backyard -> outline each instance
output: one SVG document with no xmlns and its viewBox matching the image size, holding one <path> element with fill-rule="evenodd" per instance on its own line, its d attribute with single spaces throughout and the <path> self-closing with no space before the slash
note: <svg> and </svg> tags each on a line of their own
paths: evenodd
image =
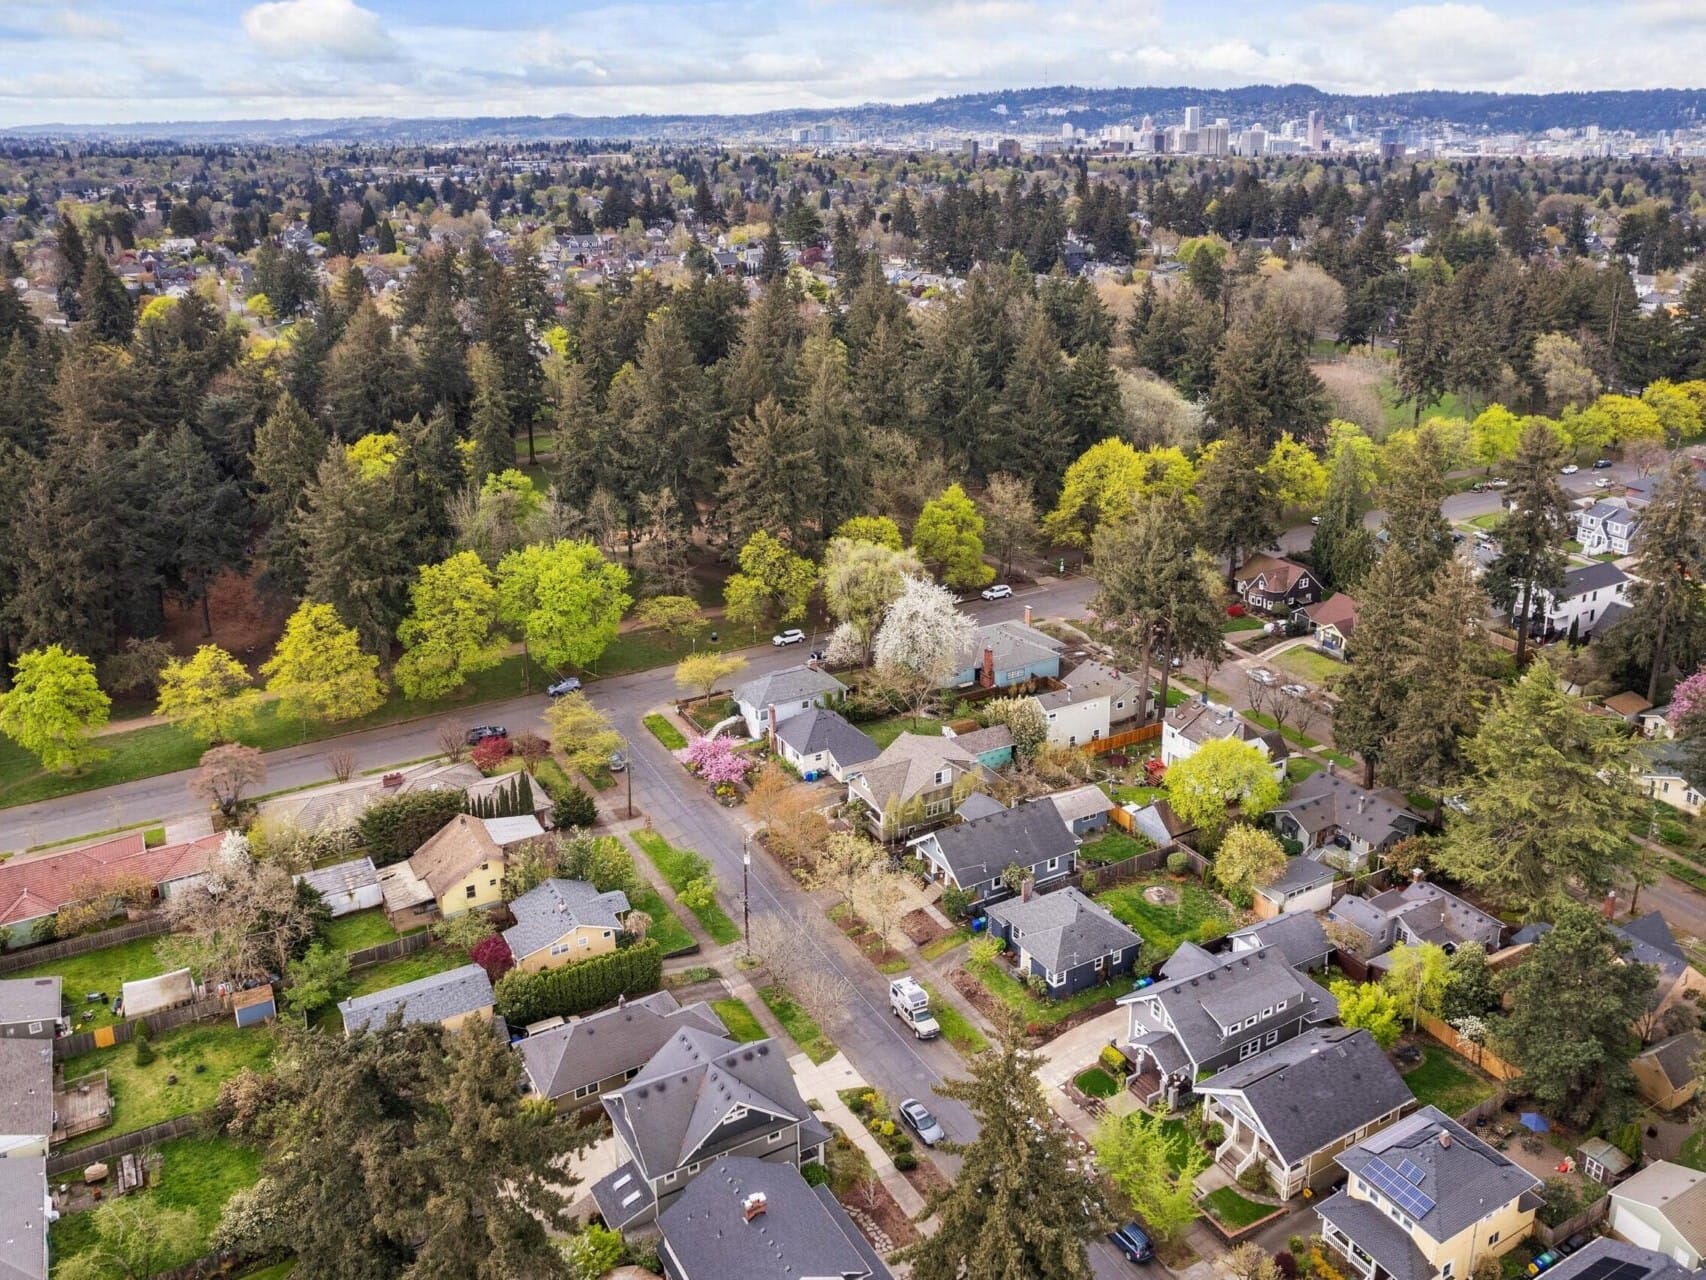
<svg viewBox="0 0 1706 1280">
<path fill-rule="evenodd" d="M 1160 962 L 1172 954 L 1182 941 L 1207 942 L 1224 935 L 1238 923 L 1233 908 L 1195 879 L 1176 879 L 1165 874 L 1155 874 L 1096 895 L 1096 900 L 1144 938 L 1145 948 L 1139 963 L 1146 967 Z M 1177 896 L 1174 902 L 1156 902 L 1145 896 L 1146 889 L 1162 888 Z"/>
<path fill-rule="evenodd" d="M 146 1065 L 138 1065 L 135 1041 L 67 1059 L 63 1067 L 68 1080 L 96 1071 L 107 1071 L 112 1108 L 112 1125 L 72 1140 L 66 1146 L 71 1150 L 212 1106 L 222 1082 L 244 1068 L 264 1071 L 269 1067 L 276 1043 L 272 1030 L 265 1028 L 239 1028 L 224 1019 L 185 1026 L 159 1035 L 150 1042 L 155 1058 Z"/>
<path fill-rule="evenodd" d="M 1144 836 L 1128 834 L 1119 830 L 1111 829 L 1106 833 L 1086 842 L 1079 848 L 1079 858 L 1082 863 L 1090 865 L 1104 865 L 1122 861 L 1154 849 L 1153 842 Z"/>
<path fill-rule="evenodd" d="M 921 716 L 916 719 L 902 715 L 859 724 L 858 728 L 872 739 L 880 749 L 885 749 L 903 733 L 911 733 L 923 736 L 940 736 L 944 722 L 927 716 Z"/>
<path fill-rule="evenodd" d="M 74 1030 L 87 1030 L 110 1025 L 119 1020 L 111 1014 L 111 1001 L 119 997 L 124 981 L 156 976 L 166 969 L 155 957 L 156 936 L 133 940 L 68 958 L 43 963 L 7 976 L 19 979 L 49 976 L 62 977 L 62 995 L 73 1007 Z M 106 1003 L 89 1002 L 84 997 L 94 993 L 105 993 Z M 85 1019 L 85 1013 L 93 1013 L 93 1017 Z"/>
<path fill-rule="evenodd" d="M 1404 1072 L 1404 1080 L 1422 1105 L 1434 1105 L 1447 1115 L 1456 1117 L 1493 1094 L 1496 1086 L 1465 1060 L 1437 1043 L 1418 1041 L 1424 1055 L 1415 1066 Z"/>
<path fill-rule="evenodd" d="M 123 1207 L 146 1216 L 158 1211 L 187 1210 L 194 1214 L 196 1228 L 193 1234 L 173 1239 L 167 1252 L 158 1262 L 165 1268 L 181 1267 L 205 1255 L 225 1203 L 234 1193 L 258 1182 L 261 1155 L 258 1150 L 221 1138 L 179 1138 L 158 1146 L 161 1163 L 156 1186 L 123 1198 Z M 93 1211 L 69 1214 L 51 1226 L 51 1239 L 57 1263 L 98 1248 Z M 127 1272 L 115 1259 L 100 1274 L 121 1280 Z"/>
<path fill-rule="evenodd" d="M 353 952 L 381 945 L 394 940 L 399 936 L 382 909 L 377 908 L 348 914 L 331 920 L 325 929 L 324 940 L 329 949 Z"/>
</svg>

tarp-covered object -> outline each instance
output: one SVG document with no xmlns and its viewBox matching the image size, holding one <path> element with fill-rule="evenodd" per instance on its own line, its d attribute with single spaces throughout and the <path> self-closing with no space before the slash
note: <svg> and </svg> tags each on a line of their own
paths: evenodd
<svg viewBox="0 0 1706 1280">
<path fill-rule="evenodd" d="M 188 967 L 142 980 L 125 982 L 122 989 L 123 1012 L 126 1018 L 137 1018 L 193 1002 L 196 997 L 191 972 Z"/>
</svg>

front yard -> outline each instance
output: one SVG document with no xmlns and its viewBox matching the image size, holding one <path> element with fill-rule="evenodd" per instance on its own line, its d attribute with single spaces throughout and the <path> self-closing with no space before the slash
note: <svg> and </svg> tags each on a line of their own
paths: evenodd
<svg viewBox="0 0 1706 1280">
<path fill-rule="evenodd" d="M 1345 673 L 1346 667 L 1344 663 L 1321 653 L 1312 647 L 1298 646 L 1272 658 L 1274 664 L 1309 682 L 1325 687 L 1329 686 Z"/>
<path fill-rule="evenodd" d="M 1203 1207 L 1213 1218 L 1229 1231 L 1238 1231 L 1280 1211 L 1282 1207 L 1248 1199 L 1233 1186 L 1225 1186 L 1208 1193 L 1202 1200 Z"/>
<path fill-rule="evenodd" d="M 695 880 L 706 879 L 715 887 L 715 874 L 704 859 L 693 851 L 676 848 L 656 832 L 643 830 L 632 833 L 632 838 L 678 896 Z M 727 944 L 738 940 L 740 933 L 725 912 L 714 901 L 698 909 L 689 907 L 707 933 L 719 944 Z"/>
<path fill-rule="evenodd" d="M 756 1017 L 741 999 L 732 996 L 711 1001 L 711 1007 L 727 1028 L 731 1038 L 739 1042 L 747 1042 L 765 1039 L 767 1034 Z"/>
<path fill-rule="evenodd" d="M 1496 1086 L 1464 1059 L 1437 1043 L 1418 1041 L 1424 1055 L 1417 1065 L 1404 1072 L 1404 1080 L 1422 1105 L 1434 1105 L 1447 1115 L 1455 1117 L 1492 1095 Z"/>
<path fill-rule="evenodd" d="M 647 884 L 628 894 L 632 908 L 645 912 L 653 920 L 647 936 L 658 942 L 661 954 L 666 958 L 691 951 L 695 944 L 694 938 L 662 898 L 656 889 Z"/>
<path fill-rule="evenodd" d="M 1134 980 L 1127 975 L 1107 984 L 1093 986 L 1058 1000 L 1035 996 L 1002 960 L 982 962 L 968 961 L 963 968 L 990 997 L 1017 1013 L 1027 1025 L 1034 1024 L 1043 1027 L 1052 1027 L 1093 1006 L 1111 1002 L 1131 991 Z"/>
<path fill-rule="evenodd" d="M 1096 895 L 1096 900 L 1144 938 L 1145 949 L 1139 963 L 1146 967 L 1160 962 L 1172 954 L 1182 941 L 1207 942 L 1225 935 L 1239 922 L 1233 908 L 1195 879 L 1178 879 L 1158 873 Z M 1162 888 L 1177 896 L 1174 902 L 1156 902 L 1145 896 L 1145 889 Z"/>
<path fill-rule="evenodd" d="M 759 996 L 788 1034 L 815 1064 L 825 1062 L 836 1053 L 836 1046 L 830 1042 L 812 1016 L 781 985 L 773 984 L 759 989 Z"/>
</svg>

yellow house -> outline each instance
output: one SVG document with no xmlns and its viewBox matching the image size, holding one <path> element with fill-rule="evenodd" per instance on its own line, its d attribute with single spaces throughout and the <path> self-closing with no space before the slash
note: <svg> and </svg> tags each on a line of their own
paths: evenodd
<svg viewBox="0 0 1706 1280">
<path fill-rule="evenodd" d="M 495 839 L 488 822 L 460 813 L 426 841 L 408 860 L 382 869 L 378 876 L 388 915 L 397 923 L 413 923 L 436 912 L 447 917 L 471 909 L 492 907 L 502 902 L 506 846 Z"/>
<path fill-rule="evenodd" d="M 1340 1153 L 1338 1162 L 1348 1175 L 1345 1189 L 1316 1206 L 1325 1240 L 1363 1280 L 1467 1280 L 1481 1260 L 1506 1254 L 1532 1231 L 1541 1182 L 1432 1106 L 1427 1106 Z"/>
<path fill-rule="evenodd" d="M 518 970 L 536 972 L 612 952 L 623 927 L 622 918 L 631 908 L 622 890 L 601 893 L 584 881 L 550 878 L 510 903 L 516 924 L 503 932 Z"/>
</svg>

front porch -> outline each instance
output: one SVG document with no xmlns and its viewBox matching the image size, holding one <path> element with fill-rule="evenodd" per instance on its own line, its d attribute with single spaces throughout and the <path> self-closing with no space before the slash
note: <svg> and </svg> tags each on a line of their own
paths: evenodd
<svg viewBox="0 0 1706 1280">
<path fill-rule="evenodd" d="M 1270 1159 L 1271 1153 L 1264 1145 L 1260 1133 L 1236 1109 L 1227 1106 L 1214 1096 L 1204 1096 L 1204 1120 L 1220 1124 L 1225 1137 L 1213 1153 L 1214 1162 L 1235 1180 L 1260 1163 L 1265 1163 L 1270 1182 L 1274 1181 L 1274 1161 Z M 1274 1188 L 1281 1199 L 1289 1199 L 1294 1189 L 1286 1185 L 1278 1185 Z"/>
</svg>

